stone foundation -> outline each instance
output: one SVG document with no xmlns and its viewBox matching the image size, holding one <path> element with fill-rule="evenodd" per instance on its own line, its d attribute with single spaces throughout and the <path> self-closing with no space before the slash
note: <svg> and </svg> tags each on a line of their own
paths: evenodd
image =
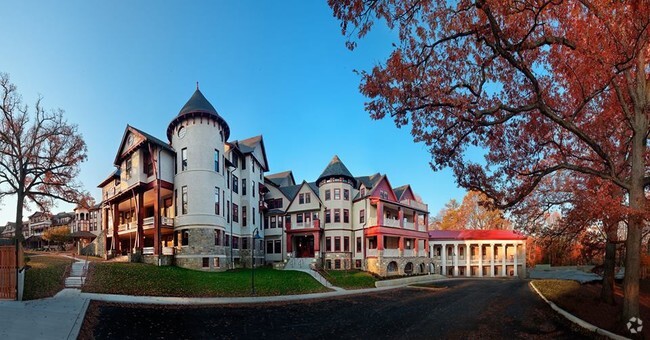
<svg viewBox="0 0 650 340">
<path fill-rule="evenodd" d="M 105 252 L 106 246 L 105 248 L 104 235 L 105 231 L 103 231 L 89 244 L 80 250 L 80 255 L 88 255 L 92 256 L 103 257 L 106 255 Z"/>
<path fill-rule="evenodd" d="M 366 261 L 366 271 L 370 272 L 383 277 L 389 276 L 393 276 L 416 275 L 429 273 L 431 262 L 432 264 L 432 259 L 425 257 L 380 257 L 376 258 L 368 258 Z M 411 266 L 411 271 L 407 272 L 407 266 L 410 262 Z"/>
<path fill-rule="evenodd" d="M 160 261 L 160 265 L 163 266 L 170 266 L 174 265 L 174 256 L 172 255 L 142 255 L 141 258 L 142 262 L 147 264 L 158 265 L 159 259 Z"/>
</svg>

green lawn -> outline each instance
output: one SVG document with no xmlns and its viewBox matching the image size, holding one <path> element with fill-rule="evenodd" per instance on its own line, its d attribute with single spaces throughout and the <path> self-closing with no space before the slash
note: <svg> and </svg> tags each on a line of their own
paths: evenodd
<svg viewBox="0 0 650 340">
<path fill-rule="evenodd" d="M 173 266 L 163 267 L 137 263 L 92 263 L 91 272 L 83 288 L 84 292 L 119 294 L 146 296 L 210 297 L 220 297 L 251 296 L 251 269 L 240 269 L 223 272 L 205 272 L 186 269 Z M 256 268 L 255 273 L 255 285 L 257 295 L 264 296 L 302 294 L 330 291 L 306 273 L 294 271 L 284 271 L 267 268 Z"/>
<path fill-rule="evenodd" d="M 27 265 L 32 266 L 25 272 L 25 277 L 23 299 L 28 300 L 37 299 L 47 297 L 51 297 L 64 288 L 65 273 L 67 268 L 73 261 L 67 258 L 54 256 L 35 256 L 33 257 L 28 257 Z"/>
<path fill-rule="evenodd" d="M 367 272 L 356 270 L 341 271 L 337 270 L 332 270 L 324 273 L 324 277 L 334 285 L 346 289 L 354 289 L 371 288 L 375 288 L 375 283 L 377 280 L 373 275 Z"/>
</svg>

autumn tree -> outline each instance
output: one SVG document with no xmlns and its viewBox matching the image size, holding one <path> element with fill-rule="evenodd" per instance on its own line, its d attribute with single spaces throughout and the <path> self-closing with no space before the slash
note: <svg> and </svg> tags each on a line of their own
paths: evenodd
<svg viewBox="0 0 650 340">
<path fill-rule="evenodd" d="M 86 145 L 75 124 L 66 123 L 61 109 L 49 111 L 43 108 L 41 98 L 37 99 L 32 110 L 22 102 L 22 98 L 7 74 L 1 73 L 0 78 L 0 96 L 2 97 L 0 123 L 0 199 L 7 196 L 15 196 L 17 201 L 15 218 L 17 231 L 22 229 L 23 209 L 30 203 L 34 203 L 43 211 L 49 211 L 56 199 L 75 204 L 80 198 L 90 196 L 82 190 L 82 186 L 78 179 L 80 163 L 86 160 Z M 16 233 L 19 243 L 23 238 L 22 233 Z"/>
<path fill-rule="evenodd" d="M 485 192 L 499 208 L 510 208 L 526 197 L 545 176 L 564 170 L 599 178 L 624 189 L 631 212 L 627 218 L 627 231 L 623 313 L 625 319 L 639 315 L 639 281 L 641 234 L 646 206 L 645 187 L 650 181 L 646 173 L 649 157 L 646 143 L 649 130 L 650 90 L 648 71 L 650 4 L 646 1 L 615 1 L 593 0 L 567 1 L 480 1 L 436 2 L 417 0 L 328 0 L 335 16 L 340 19 L 343 33 L 349 37 L 348 47 L 354 48 L 357 39 L 365 36 L 376 21 L 382 21 L 397 32 L 397 41 L 388 59 L 371 70 L 361 72 L 361 92 L 370 99 L 365 108 L 374 119 L 392 117 L 398 127 L 410 123 L 415 141 L 425 143 L 431 152 L 433 169 L 452 168 L 459 184 L 467 189 Z M 466 155 L 470 146 L 485 149 L 485 163 L 478 163 Z"/>
<path fill-rule="evenodd" d="M 503 212 L 498 209 L 494 208 L 489 199 L 482 193 L 475 191 L 469 191 L 464 197 L 462 203 L 459 205 L 455 199 L 450 200 L 435 218 L 433 228 L 438 230 L 461 229 L 479 229 L 483 230 L 494 229 L 508 229 L 510 225 L 509 221 L 503 217 Z"/>
<path fill-rule="evenodd" d="M 67 226 L 61 226 L 57 227 L 53 227 L 48 229 L 43 232 L 42 238 L 47 241 L 55 243 L 58 245 L 63 245 L 63 244 L 71 241 L 72 239 L 70 228 Z"/>
</svg>

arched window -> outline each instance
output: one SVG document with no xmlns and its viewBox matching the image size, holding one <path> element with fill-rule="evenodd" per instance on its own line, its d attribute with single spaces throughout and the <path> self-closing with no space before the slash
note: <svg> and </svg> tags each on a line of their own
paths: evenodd
<svg viewBox="0 0 650 340">
<path fill-rule="evenodd" d="M 394 261 L 392 261 L 388 264 L 387 269 L 388 273 L 393 273 L 393 274 L 397 273 L 398 269 L 397 263 Z"/>
<path fill-rule="evenodd" d="M 413 264 L 410 262 L 409 262 L 405 265 L 404 272 L 406 274 L 412 274 L 413 272 Z"/>
</svg>

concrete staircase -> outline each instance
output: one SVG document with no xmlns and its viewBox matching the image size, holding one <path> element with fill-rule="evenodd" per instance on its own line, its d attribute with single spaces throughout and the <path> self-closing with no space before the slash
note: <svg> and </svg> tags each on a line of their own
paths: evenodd
<svg viewBox="0 0 650 340">
<path fill-rule="evenodd" d="M 81 288 L 85 282 L 86 275 L 87 271 L 87 267 L 88 261 L 77 261 L 72 264 L 72 268 L 69 276 L 65 280 L 65 288 Z"/>
</svg>

